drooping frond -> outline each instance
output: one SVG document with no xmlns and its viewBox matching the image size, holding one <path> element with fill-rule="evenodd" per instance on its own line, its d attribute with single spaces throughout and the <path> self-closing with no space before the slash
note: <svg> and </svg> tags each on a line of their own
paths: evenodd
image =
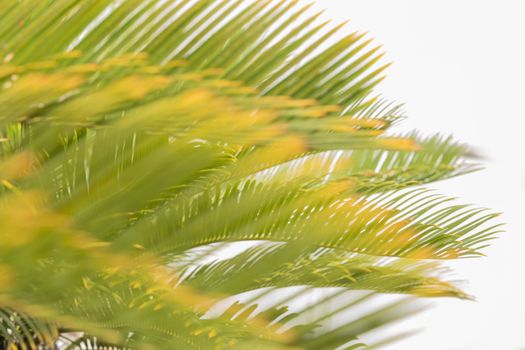
<svg viewBox="0 0 525 350">
<path fill-rule="evenodd" d="M 138 349 L 325 349 L 365 347 L 358 338 L 364 333 L 418 311 L 410 298 L 387 305 L 375 305 L 373 292 L 433 297 L 468 297 L 444 276 L 438 260 L 477 256 L 500 227 L 492 222 L 496 215 L 474 207 L 455 204 L 452 200 L 416 186 L 474 171 L 479 167 L 470 161 L 465 146 L 443 136 L 395 135 L 388 129 L 402 117 L 400 106 L 379 99 L 372 89 L 383 79 L 382 52 L 358 32 L 336 41 L 332 38 L 345 26 L 319 22 L 320 15 L 294 1 L 205 0 L 47 1 L 24 0 L 7 4 L 0 10 L 0 340 L 6 348 L 93 348 L 102 346 Z M 321 305 L 337 298 L 340 308 L 309 318 L 315 306 L 305 302 L 297 308 L 296 301 L 318 289 L 338 289 L 336 295 L 325 294 Z M 250 296 L 210 318 L 209 311 L 228 298 L 239 299 Z M 270 292 L 285 295 L 278 303 L 262 306 Z M 355 318 L 333 321 L 368 305 L 367 313 Z M 368 290 L 372 294 L 349 300 L 350 292 Z"/>
</svg>

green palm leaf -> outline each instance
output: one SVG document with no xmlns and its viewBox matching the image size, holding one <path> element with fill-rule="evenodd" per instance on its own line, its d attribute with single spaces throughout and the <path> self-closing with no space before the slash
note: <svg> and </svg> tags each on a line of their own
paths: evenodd
<svg viewBox="0 0 525 350">
<path fill-rule="evenodd" d="M 401 107 L 379 98 L 372 90 L 383 78 L 382 52 L 357 32 L 333 43 L 332 39 L 344 25 L 318 24 L 319 15 L 293 1 L 178 0 L 158 1 L 64 0 L 48 1 L 24 0 L 7 4 L 0 11 L 0 197 L 0 343 L 6 348 L 35 349 L 108 347 L 150 349 L 308 349 L 363 348 L 360 335 L 422 310 L 410 296 L 384 306 L 375 302 L 376 292 L 416 296 L 469 298 L 447 276 L 439 260 L 477 256 L 499 230 L 492 212 L 461 204 L 419 186 L 478 170 L 466 147 L 444 136 L 394 135 L 389 129 L 403 117 Z M 304 300 L 320 289 L 324 293 L 317 307 Z M 211 311 L 228 301 L 233 301 L 219 313 Z"/>
</svg>

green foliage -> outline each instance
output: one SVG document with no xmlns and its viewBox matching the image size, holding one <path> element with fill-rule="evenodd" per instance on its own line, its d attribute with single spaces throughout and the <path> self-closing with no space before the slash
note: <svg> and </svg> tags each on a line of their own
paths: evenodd
<svg viewBox="0 0 525 350">
<path fill-rule="evenodd" d="M 421 310 L 410 297 L 381 307 L 374 302 L 375 292 L 430 297 L 469 298 L 445 277 L 439 260 L 478 256 L 500 227 L 491 223 L 495 215 L 474 207 L 454 204 L 451 200 L 419 186 L 476 170 L 464 146 L 442 136 L 390 135 L 388 129 L 402 117 L 400 107 L 381 100 L 372 90 L 383 78 L 382 54 L 357 32 L 321 49 L 343 25 L 316 24 L 319 16 L 293 1 L 143 0 L 112 1 L 108 0 L 22 0 L 3 3 L 0 13 L 0 310 L 0 344 L 9 349 L 99 348 L 178 349 L 308 349 L 363 348 L 360 335 Z M 318 287 L 326 291 L 320 306 L 338 302 L 335 310 L 303 303 L 301 308 L 291 307 Z M 208 311 L 225 300 L 238 300 L 212 318 Z M 366 314 L 337 323 L 334 318 L 365 308 Z M 267 301 L 272 292 L 285 296 L 276 303 Z M 370 292 L 356 298 L 355 290 Z"/>
</svg>

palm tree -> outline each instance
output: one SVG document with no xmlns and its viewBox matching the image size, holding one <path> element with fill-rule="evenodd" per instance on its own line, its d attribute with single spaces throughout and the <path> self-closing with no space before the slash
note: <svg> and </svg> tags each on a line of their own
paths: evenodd
<svg viewBox="0 0 525 350">
<path fill-rule="evenodd" d="M 5 0 L 0 11 L 0 109 L 1 150 L 0 173 L 0 341 L 6 349 L 50 349 L 114 347 L 136 349 L 310 349 L 361 348 L 360 335 L 420 310 L 409 296 L 469 298 L 443 275 L 442 260 L 477 256 L 499 229 L 491 221 L 496 215 L 474 207 L 460 205 L 421 186 L 427 183 L 467 173 L 479 168 L 469 158 L 466 147 L 444 136 L 392 135 L 388 130 L 403 117 L 401 107 L 380 99 L 373 89 L 383 78 L 384 66 L 379 66 L 381 53 L 357 32 L 336 41 L 330 38 L 344 26 L 332 26 L 294 1 L 196 0 Z M 408 295 L 392 304 L 378 306 L 374 301 L 376 292 Z M 309 296 L 320 289 L 315 305 Z"/>
</svg>

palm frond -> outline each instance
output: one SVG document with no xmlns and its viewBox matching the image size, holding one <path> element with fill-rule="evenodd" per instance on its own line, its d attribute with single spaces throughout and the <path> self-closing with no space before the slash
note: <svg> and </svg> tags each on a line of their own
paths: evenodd
<svg viewBox="0 0 525 350">
<path fill-rule="evenodd" d="M 458 204 L 419 186 L 479 169 L 468 157 L 467 147 L 443 136 L 395 135 L 389 129 L 403 118 L 402 107 L 379 98 L 373 90 L 385 73 L 381 50 L 358 32 L 333 42 L 333 38 L 345 25 L 319 21 L 321 15 L 294 1 L 203 0 L 51 1 L 22 0 L 4 5 L 0 16 L 0 343 L 11 348 L 73 348 L 208 349 L 212 348 L 305 349 L 364 348 L 360 335 L 421 310 L 410 297 L 385 305 L 375 303 L 376 292 L 431 297 L 469 297 L 448 279 L 438 260 L 477 256 L 500 229 L 492 212 Z M 324 311 L 303 300 L 317 290 L 334 290 L 317 303 Z M 240 301 L 211 317 L 208 313 L 226 300 Z M 250 246 L 226 257 L 210 258 L 247 242 Z M 283 296 L 278 303 L 266 302 L 272 292 Z M 358 317 L 344 318 L 364 307 L 367 311 Z M 373 292 L 356 298 L 348 298 L 361 290 Z M 336 299 L 339 307 L 332 311 L 326 306 Z"/>
</svg>

